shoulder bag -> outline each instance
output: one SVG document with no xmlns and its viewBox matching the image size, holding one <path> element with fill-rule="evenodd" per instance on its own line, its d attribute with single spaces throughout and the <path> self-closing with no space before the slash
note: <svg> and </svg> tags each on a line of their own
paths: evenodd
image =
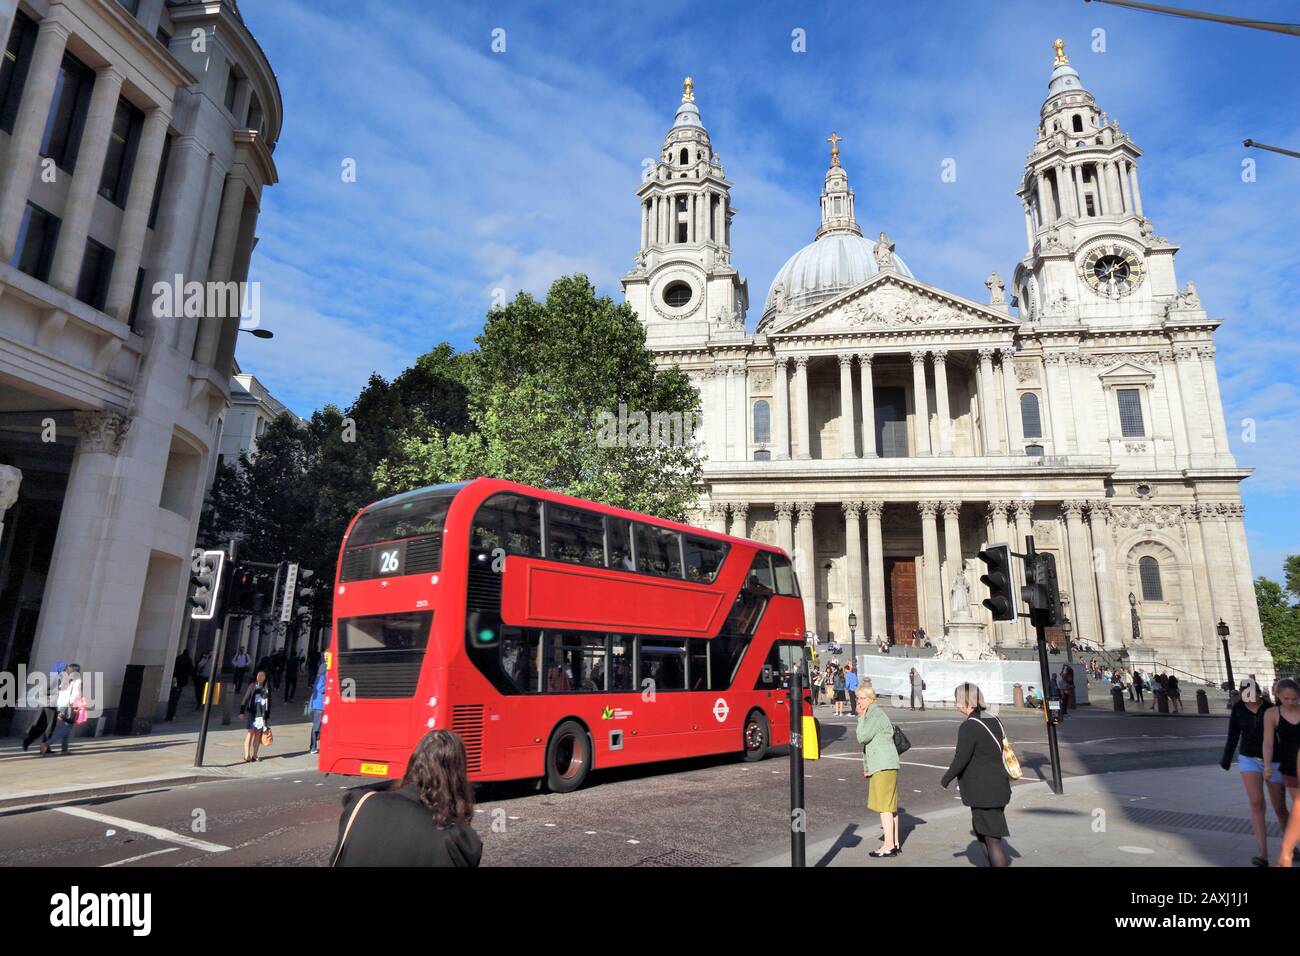
<svg viewBox="0 0 1300 956">
<path fill-rule="evenodd" d="M 1013 780 L 1019 779 L 1024 775 L 1018 757 L 1006 736 L 1003 726 L 998 718 L 994 718 L 998 724 L 1001 735 L 1000 747 L 1003 766 L 1009 778 Z M 998 742 L 998 737 L 981 719 L 971 717 L 981 726 Z"/>
<path fill-rule="evenodd" d="M 911 745 L 909 740 L 901 728 L 894 724 L 893 731 L 893 743 L 897 753 L 900 755 L 910 749 Z"/>
<path fill-rule="evenodd" d="M 371 790 L 364 795 L 359 799 L 350 816 L 342 837 L 338 848 L 330 862 L 331 867 L 337 866 L 338 860 L 341 855 L 344 845 L 361 807 L 368 798 L 378 791 Z"/>
</svg>

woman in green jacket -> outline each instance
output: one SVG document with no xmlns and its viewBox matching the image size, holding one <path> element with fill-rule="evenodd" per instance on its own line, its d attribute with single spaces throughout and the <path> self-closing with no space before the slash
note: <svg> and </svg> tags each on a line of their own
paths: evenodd
<svg viewBox="0 0 1300 956">
<path fill-rule="evenodd" d="M 898 782 L 900 762 L 893 740 L 894 728 L 889 718 L 878 704 L 873 686 L 864 679 L 856 691 L 856 706 L 859 717 L 856 730 L 857 741 L 864 747 L 864 775 L 869 781 L 867 808 L 880 814 L 883 836 L 882 846 L 868 855 L 878 858 L 897 856 L 901 851 L 898 830 Z"/>
</svg>

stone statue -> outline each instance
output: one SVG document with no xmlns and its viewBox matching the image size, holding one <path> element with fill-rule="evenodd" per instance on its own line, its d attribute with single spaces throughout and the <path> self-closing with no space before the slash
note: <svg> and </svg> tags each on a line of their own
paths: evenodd
<svg viewBox="0 0 1300 956">
<path fill-rule="evenodd" d="M 778 314 L 782 314 L 786 311 L 787 303 L 784 287 L 782 283 L 777 283 L 773 291 L 773 296 L 775 311 Z"/>
<path fill-rule="evenodd" d="M 970 607 L 969 588 L 964 569 L 960 570 L 954 577 L 950 592 L 950 613 L 954 621 L 971 621 L 972 617 Z"/>
<path fill-rule="evenodd" d="M 1195 309 L 1200 307 L 1200 299 L 1193 281 L 1189 280 L 1186 289 L 1181 296 L 1183 307 L 1190 309 Z"/>
<path fill-rule="evenodd" d="M 884 270 L 894 269 L 894 254 L 895 244 L 882 230 L 873 249 L 873 254 L 879 269 Z"/>
<path fill-rule="evenodd" d="M 990 291 L 990 304 L 1005 304 L 1006 300 L 1005 295 L 1005 283 L 994 270 L 989 276 L 984 283 Z"/>
</svg>

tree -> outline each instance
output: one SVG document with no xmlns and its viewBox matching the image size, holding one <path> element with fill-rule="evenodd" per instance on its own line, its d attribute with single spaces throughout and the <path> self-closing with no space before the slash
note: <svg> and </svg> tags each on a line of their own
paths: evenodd
<svg viewBox="0 0 1300 956">
<path fill-rule="evenodd" d="M 394 454 L 381 464 L 375 477 L 390 494 L 422 485 L 488 475 L 512 480 L 665 517 L 682 518 L 698 494 L 700 463 L 692 437 L 699 412 L 699 395 L 679 368 L 658 369 L 645 343 L 644 330 L 629 307 L 597 294 L 585 275 L 573 275 L 553 282 L 544 303 L 522 292 L 507 306 L 490 311 L 475 351 L 464 356 L 473 432 L 450 433 L 423 413 L 405 431 Z"/>
<path fill-rule="evenodd" d="M 1255 583 L 1256 597 L 1259 609 L 1264 643 L 1273 658 L 1276 669 L 1280 672 L 1295 672 L 1300 669 L 1300 608 L 1291 604 L 1281 585 L 1261 576 Z M 1288 559 L 1286 564 L 1289 580 L 1293 562 L 1298 555 Z"/>
</svg>

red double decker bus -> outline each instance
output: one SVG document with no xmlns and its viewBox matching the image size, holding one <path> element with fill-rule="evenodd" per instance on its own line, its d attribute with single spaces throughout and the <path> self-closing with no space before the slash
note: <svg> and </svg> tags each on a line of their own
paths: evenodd
<svg viewBox="0 0 1300 956">
<path fill-rule="evenodd" d="M 319 765 L 326 772 L 400 778 L 413 745 L 431 728 L 453 729 L 465 740 L 471 779 L 484 782 L 541 777 L 554 792 L 580 787 L 591 769 L 733 752 L 755 761 L 790 741 L 787 682 L 796 663 L 809 673 L 802 604 L 790 559 L 777 548 L 501 480 L 481 480 L 430 487 L 380 501 L 362 510 L 350 525 L 340 553 Z"/>
</svg>

